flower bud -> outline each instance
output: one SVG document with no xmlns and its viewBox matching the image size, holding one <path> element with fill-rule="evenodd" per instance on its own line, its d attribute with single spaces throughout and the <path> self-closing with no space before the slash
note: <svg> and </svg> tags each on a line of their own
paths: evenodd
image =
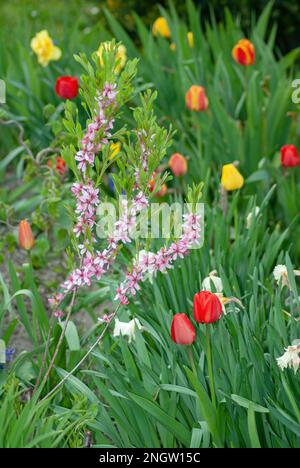
<svg viewBox="0 0 300 468">
<path fill-rule="evenodd" d="M 196 333 L 195 329 L 187 315 L 183 313 L 179 313 L 174 315 L 172 322 L 171 329 L 171 337 L 173 341 L 177 344 L 186 345 L 191 345 L 195 339 Z"/>
<path fill-rule="evenodd" d="M 25 250 L 31 250 L 34 245 L 35 242 L 30 225 L 27 220 L 22 220 L 19 224 L 19 234 L 18 232 L 19 244 L 20 248 L 21 248 Z"/>
<path fill-rule="evenodd" d="M 235 61 L 239 64 L 245 66 L 251 65 L 254 63 L 255 55 L 254 45 L 247 39 L 241 39 L 237 43 L 232 50 L 232 55 Z"/>
<path fill-rule="evenodd" d="M 220 317 L 222 313 L 222 305 L 218 297 L 214 294 L 208 291 L 202 291 L 194 295 L 194 318 L 196 322 L 202 323 L 206 324 L 216 322 Z"/>
</svg>

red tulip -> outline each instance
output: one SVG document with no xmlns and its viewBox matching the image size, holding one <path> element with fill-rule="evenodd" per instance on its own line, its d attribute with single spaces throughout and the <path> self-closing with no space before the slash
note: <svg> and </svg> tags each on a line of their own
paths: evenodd
<svg viewBox="0 0 300 468">
<path fill-rule="evenodd" d="M 195 329 L 187 315 L 183 313 L 179 313 L 174 315 L 172 322 L 171 329 L 171 337 L 173 341 L 177 344 L 185 345 L 189 345 L 193 343 L 195 339 L 196 333 Z"/>
<path fill-rule="evenodd" d="M 197 112 L 206 110 L 208 107 L 208 100 L 205 93 L 205 88 L 201 86 L 196 85 L 192 85 L 186 93 L 185 98 L 185 100 L 187 108 L 193 111 L 197 111 Z"/>
<path fill-rule="evenodd" d="M 62 98 L 65 99 L 72 99 L 76 97 L 78 93 L 78 81 L 77 77 L 65 76 L 60 76 L 56 81 L 55 90 L 57 95 Z"/>
<path fill-rule="evenodd" d="M 168 164 L 174 175 L 177 177 L 185 175 L 187 171 L 187 161 L 185 157 L 179 153 L 174 153 L 170 158 Z"/>
<path fill-rule="evenodd" d="M 22 220 L 19 224 L 19 230 L 18 234 L 19 240 L 19 247 L 25 250 L 29 250 L 33 247 L 35 242 L 30 225 L 27 220 Z"/>
<path fill-rule="evenodd" d="M 300 164 L 300 160 L 297 149 L 294 145 L 290 145 L 288 144 L 281 147 L 281 163 L 283 167 L 292 167 L 299 166 Z"/>
<path fill-rule="evenodd" d="M 59 157 L 57 157 L 56 160 L 55 168 L 62 176 L 66 171 L 66 164 L 63 158 Z M 47 166 L 50 168 L 54 167 L 53 166 L 52 160 L 50 158 L 47 163 Z"/>
<path fill-rule="evenodd" d="M 239 64 L 245 66 L 251 65 L 254 63 L 255 57 L 255 52 L 254 45 L 247 39 L 241 39 L 237 43 L 232 50 L 232 55 L 235 61 Z"/>
<path fill-rule="evenodd" d="M 63 158 L 59 157 L 57 157 L 56 162 L 56 169 L 62 176 L 66 171 L 66 163 Z"/>
<path fill-rule="evenodd" d="M 208 291 L 202 291 L 194 295 L 194 318 L 196 322 L 203 323 L 207 323 L 205 324 L 216 322 L 220 317 L 222 313 L 222 306 L 221 302 L 218 297 L 214 294 Z"/>
</svg>

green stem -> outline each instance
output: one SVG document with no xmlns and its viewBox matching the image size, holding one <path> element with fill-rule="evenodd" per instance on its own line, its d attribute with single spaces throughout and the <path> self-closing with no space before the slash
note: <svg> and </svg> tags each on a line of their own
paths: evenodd
<svg viewBox="0 0 300 468">
<path fill-rule="evenodd" d="M 188 355 L 192 370 L 195 376 L 196 378 L 197 376 L 197 372 L 193 356 L 193 353 L 192 346 L 189 345 L 187 349 Z"/>
<path fill-rule="evenodd" d="M 210 335 L 209 324 L 207 324 L 206 327 L 206 336 L 207 356 L 208 369 L 210 385 L 211 393 L 211 397 L 214 408 L 217 409 L 215 393 L 214 379 L 213 374 L 212 356 L 211 349 Z"/>
</svg>

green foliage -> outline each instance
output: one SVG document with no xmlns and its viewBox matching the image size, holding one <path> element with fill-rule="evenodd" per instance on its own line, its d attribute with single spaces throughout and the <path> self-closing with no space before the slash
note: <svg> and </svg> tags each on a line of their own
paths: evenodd
<svg viewBox="0 0 300 468">
<path fill-rule="evenodd" d="M 235 63 L 230 53 L 234 44 L 245 35 L 238 18 L 228 10 L 219 24 L 214 13 L 200 16 L 191 0 L 180 11 L 172 4 L 158 12 L 168 19 L 172 39 L 155 38 L 140 16 L 133 14 L 134 37 L 105 9 L 106 25 L 100 25 L 88 15 L 68 15 L 64 27 L 59 19 L 28 21 L 9 42 L 1 40 L 0 76 L 7 82 L 7 104 L 1 108 L 1 119 L 15 122 L 7 127 L 1 124 L 0 175 L 0 260 L 3 264 L 0 277 L 0 420 L 4 422 L 0 431 L 0 447 L 83 447 L 85 431 L 91 430 L 95 447 L 296 447 L 300 449 L 299 374 L 290 369 L 281 372 L 275 360 L 300 336 L 299 280 L 294 273 L 300 262 L 299 211 L 300 190 L 299 167 L 281 171 L 278 149 L 285 143 L 299 144 L 299 106 L 291 102 L 292 80 L 298 76 L 299 47 L 282 56 L 275 48 L 276 26 L 268 23 L 275 11 L 271 2 L 246 31 L 256 50 L 255 65 L 245 68 Z M 134 165 L 141 169 L 139 133 L 145 129 L 154 139 L 145 139 L 151 154 L 148 173 L 141 171 L 141 182 L 144 189 L 159 164 L 162 172 L 157 176 L 154 193 L 167 181 L 169 189 L 168 201 L 196 203 L 201 195 L 205 205 L 204 246 L 179 262 L 175 269 L 143 283 L 141 291 L 130 304 L 119 311 L 119 319 L 125 322 L 136 317 L 143 326 L 130 344 L 125 337 L 113 337 L 113 324 L 84 365 L 71 375 L 50 400 L 30 396 L 40 368 L 50 326 L 47 296 L 49 284 L 45 284 L 40 272 L 53 269 L 52 259 L 59 261 L 58 274 L 50 285 L 53 290 L 75 262 L 75 254 L 71 252 L 71 227 L 75 203 L 70 197 L 70 186 L 78 174 L 74 159 L 86 126 L 94 116 L 94 97 L 105 81 L 117 78 L 119 89 L 115 140 L 122 144 L 121 152 L 111 161 L 109 147 L 103 150 L 91 175 L 100 187 L 102 200 L 114 198 L 107 185 L 107 175 L 111 175 L 117 195 L 125 190 L 130 197 L 135 180 Z M 98 316 L 112 311 L 115 292 L 133 255 L 130 248 L 120 251 L 121 263 L 93 288 L 80 291 L 54 369 L 43 390 L 45 395 L 75 367 L 105 326 L 97 322 Z M 225 297 L 238 297 L 244 308 L 232 303 L 226 306 L 227 314 L 211 327 L 211 337 L 217 408 L 211 403 L 204 326 L 197 324 L 197 336 L 191 353 L 183 346 L 175 345 L 170 338 L 170 326 L 174 313 L 184 312 L 192 319 L 192 298 L 212 270 L 216 270 L 223 281 Z M 63 51 L 62 60 L 41 68 L 30 49 L 30 38 L 46 26 Z M 222 164 L 237 161 L 246 183 L 241 190 L 228 194 L 228 212 L 221 211 L 219 189 Z M 60 102 L 54 91 L 56 76 L 69 74 L 80 76 L 81 100 Z M 107 40 L 113 35 L 113 47 L 122 42 L 127 49 L 128 61 L 122 73 L 115 78 L 113 48 L 104 53 L 102 68 L 95 53 L 101 40 Z M 37 240 L 28 260 L 17 251 L 17 226 L 20 219 L 29 217 Z M 208 111 L 193 113 L 185 107 L 185 93 L 192 84 L 204 85 L 209 101 Z M 173 152 L 179 152 L 188 158 L 188 173 L 181 178 L 169 178 L 165 171 L 168 158 Z M 3 360 L 4 347 L 15 345 L 15 332 L 23 330 L 31 344 L 9 364 Z M 286 264 L 290 288 L 275 283 L 272 273 L 275 264 Z M 51 334 L 48 362 L 57 344 L 63 324 L 56 321 Z M 69 170 L 62 176 L 55 170 L 55 158 L 62 154 Z M 92 326 L 78 325 L 77 319 L 81 311 L 92 321 Z M 188 46 L 187 31 L 193 32 L 194 48 Z M 157 251 L 161 244 L 155 240 L 150 247 Z M 63 308 L 68 308 L 71 299 L 65 298 Z M 62 252 L 66 247 L 69 258 L 63 258 Z M 247 216 L 252 213 L 252 222 L 247 225 Z M 8 33 L 1 27 L 0 38 Z"/>
</svg>

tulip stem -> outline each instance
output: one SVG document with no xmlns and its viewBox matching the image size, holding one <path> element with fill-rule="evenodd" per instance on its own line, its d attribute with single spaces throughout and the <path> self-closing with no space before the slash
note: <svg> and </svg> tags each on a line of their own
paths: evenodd
<svg viewBox="0 0 300 468">
<path fill-rule="evenodd" d="M 213 375 L 212 354 L 211 350 L 210 333 L 209 326 L 207 323 L 206 328 L 206 337 L 207 355 L 208 371 L 210 384 L 211 396 L 212 402 L 215 409 L 217 408 L 216 401 L 215 392 L 214 379 Z"/>
<path fill-rule="evenodd" d="M 188 352 L 188 354 L 192 370 L 196 378 L 197 376 L 197 372 L 194 360 L 192 346 L 189 345 L 187 350 Z"/>
</svg>

